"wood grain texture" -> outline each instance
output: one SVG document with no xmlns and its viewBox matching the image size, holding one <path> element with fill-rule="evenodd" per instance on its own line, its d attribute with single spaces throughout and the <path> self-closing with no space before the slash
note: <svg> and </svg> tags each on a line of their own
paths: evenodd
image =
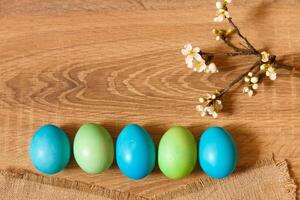
<svg viewBox="0 0 300 200">
<path fill-rule="evenodd" d="M 189 127 L 198 139 L 202 131 L 213 125 L 223 126 L 230 131 L 237 142 L 240 156 L 239 166 L 249 166 L 259 159 L 267 157 L 274 153 L 276 158 L 288 160 L 298 186 L 300 182 L 300 74 L 280 70 L 278 78 L 275 82 L 265 81 L 259 88 L 257 96 L 249 98 L 241 93 L 241 87 L 236 87 L 224 100 L 225 109 L 219 119 L 202 118 L 195 110 L 197 98 L 216 88 L 220 88 L 245 70 L 256 60 L 252 57 L 220 58 L 216 61 L 221 73 L 210 75 L 194 73 L 186 68 L 180 50 L 185 42 L 189 41 L 209 51 L 228 50 L 211 35 L 211 28 L 223 26 L 212 23 L 215 11 L 214 1 L 194 0 L 152 0 L 102 1 L 88 0 L 64 1 L 36 0 L 10 1 L 0 0 L 0 7 L 0 159 L 0 168 L 15 166 L 33 170 L 28 153 L 30 139 L 37 128 L 46 123 L 52 123 L 62 126 L 72 139 L 80 125 L 85 122 L 101 123 L 116 137 L 126 123 L 139 123 L 146 128 L 157 142 L 161 136 L 169 127 L 180 124 Z M 241 30 L 258 49 L 267 49 L 289 64 L 294 65 L 299 72 L 300 52 L 300 28 L 299 24 L 300 12 L 300 0 L 283 1 L 241 0 L 233 3 L 231 7 L 233 17 Z M 198 166 L 191 176 L 179 181 L 168 180 L 157 169 L 148 177 L 140 181 L 131 181 L 123 176 L 115 165 L 105 173 L 95 176 L 85 174 L 72 160 L 68 168 L 56 176 L 97 183 L 111 188 L 147 196 L 186 184 L 196 179 L 202 173 Z"/>
</svg>

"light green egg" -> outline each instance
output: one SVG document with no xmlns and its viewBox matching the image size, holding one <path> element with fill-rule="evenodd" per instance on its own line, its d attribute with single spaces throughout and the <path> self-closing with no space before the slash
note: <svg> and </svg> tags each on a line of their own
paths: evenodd
<svg viewBox="0 0 300 200">
<path fill-rule="evenodd" d="M 178 179 L 182 178 L 186 176 L 192 172 L 195 166 L 197 158 L 197 145 L 195 139 L 193 135 L 186 127 L 177 126 L 169 129 L 162 137 L 159 144 L 158 151 L 158 163 L 159 167 L 163 174 L 172 179 Z"/>
<path fill-rule="evenodd" d="M 109 168 L 113 162 L 114 158 L 114 145 L 112 137 L 106 129 L 100 125 L 95 124 L 91 123 L 88 123 L 81 126 L 77 133 L 75 137 L 73 146 L 74 156 L 76 161 L 82 170 L 88 173 L 97 174 L 95 173 L 100 173 Z"/>
</svg>

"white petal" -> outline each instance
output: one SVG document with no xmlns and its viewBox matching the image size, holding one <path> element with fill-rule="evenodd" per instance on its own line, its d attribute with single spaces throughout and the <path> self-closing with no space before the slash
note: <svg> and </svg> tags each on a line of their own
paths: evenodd
<svg viewBox="0 0 300 200">
<path fill-rule="evenodd" d="M 207 67 L 206 64 L 202 64 L 199 69 L 199 72 L 206 72 Z"/>
<path fill-rule="evenodd" d="M 212 114 L 213 119 L 214 118 L 218 118 L 218 113 L 214 111 Z"/>
<path fill-rule="evenodd" d="M 187 68 L 192 69 L 194 67 L 193 62 L 191 62 L 187 64 Z"/>
<path fill-rule="evenodd" d="M 185 60 L 186 64 L 192 63 L 193 61 L 193 56 L 190 55 L 186 57 Z"/>
<path fill-rule="evenodd" d="M 192 50 L 192 46 L 191 43 L 188 43 L 184 45 L 184 47 L 187 51 L 191 51 Z"/>
<path fill-rule="evenodd" d="M 222 22 L 224 20 L 224 16 L 223 15 L 219 15 L 213 19 L 215 20 L 213 21 L 218 22 Z"/>
<path fill-rule="evenodd" d="M 225 0 L 225 2 L 229 4 L 230 2 L 231 4 L 232 0 Z"/>
<path fill-rule="evenodd" d="M 266 65 L 264 64 L 263 63 L 260 67 L 261 70 L 265 70 L 266 69 Z"/>
<path fill-rule="evenodd" d="M 194 67 L 194 62 L 192 61 L 187 63 L 187 67 L 191 69 Z"/>
<path fill-rule="evenodd" d="M 198 99 L 200 103 L 204 103 L 205 101 L 206 100 L 202 97 L 201 97 Z"/>
<path fill-rule="evenodd" d="M 223 3 L 219 1 L 217 1 L 216 4 L 216 8 L 218 9 L 222 9 L 223 7 Z"/>
<path fill-rule="evenodd" d="M 190 51 L 185 50 L 187 49 L 182 49 L 181 52 L 184 56 L 187 56 L 189 52 Z"/>
<path fill-rule="evenodd" d="M 253 96 L 254 93 L 253 90 L 250 89 L 248 92 L 249 97 L 250 96 Z"/>
<path fill-rule="evenodd" d="M 229 19 L 230 15 L 228 11 L 226 11 L 225 10 L 224 15 L 227 19 L 228 17 Z"/>
<path fill-rule="evenodd" d="M 261 58 L 262 56 L 261 60 L 264 62 L 268 62 L 269 60 L 269 55 L 266 51 L 262 51 L 264 52 L 261 52 Z"/>
<path fill-rule="evenodd" d="M 197 61 L 204 62 L 204 61 L 202 57 L 199 53 L 196 53 L 195 52 L 194 57 Z"/>
<path fill-rule="evenodd" d="M 271 73 L 269 77 L 271 81 L 272 79 L 272 81 L 276 80 L 277 76 L 277 74 L 275 73 Z"/>
<path fill-rule="evenodd" d="M 258 84 L 253 84 L 252 87 L 255 91 L 256 90 L 258 89 Z"/>
<path fill-rule="evenodd" d="M 214 111 L 213 107 L 211 106 L 209 107 L 205 107 L 206 112 L 210 115 L 212 115 L 212 114 Z"/>
<path fill-rule="evenodd" d="M 258 81 L 258 77 L 252 77 L 251 80 L 252 83 L 257 83 Z"/>
<path fill-rule="evenodd" d="M 215 64 L 216 63 L 210 63 L 208 66 L 209 71 L 213 73 L 214 73 L 218 72 L 217 68 Z"/>
<path fill-rule="evenodd" d="M 219 111 L 223 109 L 223 106 L 221 100 L 216 100 L 216 102 L 215 106 L 217 111 Z"/>
<path fill-rule="evenodd" d="M 194 49 L 193 47 L 193 52 L 198 53 L 200 52 L 200 48 L 199 47 L 195 47 Z"/>
<path fill-rule="evenodd" d="M 276 70 L 272 67 L 269 67 L 268 70 L 270 73 L 274 73 L 275 71 Z"/>
<path fill-rule="evenodd" d="M 204 107 L 201 105 L 197 105 L 196 108 L 196 110 L 200 112 L 204 111 Z"/>
<path fill-rule="evenodd" d="M 249 91 L 249 87 L 244 87 L 243 90 L 244 93 L 247 93 Z"/>
</svg>

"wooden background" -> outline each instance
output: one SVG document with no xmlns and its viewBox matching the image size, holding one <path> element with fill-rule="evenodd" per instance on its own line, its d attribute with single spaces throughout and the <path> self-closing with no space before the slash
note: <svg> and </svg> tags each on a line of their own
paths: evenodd
<svg viewBox="0 0 300 200">
<path fill-rule="evenodd" d="M 29 145 L 31 137 L 37 128 L 46 123 L 53 123 L 61 126 L 73 138 L 79 126 L 85 122 L 94 122 L 104 124 L 115 138 L 126 123 L 137 123 L 143 125 L 157 141 L 168 128 L 174 125 L 183 125 L 189 127 L 198 140 L 202 131 L 213 125 L 223 126 L 231 132 L 238 145 L 240 157 L 239 166 L 248 166 L 274 153 L 276 159 L 287 159 L 296 182 L 300 182 L 300 76 L 297 72 L 293 74 L 287 71 L 279 71 L 278 80 L 272 82 L 267 80 L 259 87 L 258 94 L 251 98 L 241 93 L 241 87 L 236 87 L 224 100 L 225 109 L 219 119 L 203 118 L 195 111 L 197 98 L 216 88 L 220 88 L 245 70 L 256 60 L 252 57 L 228 58 L 219 58 L 216 62 L 221 73 L 210 75 L 195 73 L 186 68 L 180 50 L 187 40 L 207 51 L 230 51 L 220 42 L 215 41 L 211 33 L 212 28 L 226 26 L 212 23 L 215 12 L 215 1 L 197 0 L 97 0 L 69 0 L 65 1 L 35 0 L 12 1 L 0 0 L 0 169 L 12 166 L 34 170 L 29 158 Z M 299 72 L 300 52 L 300 0 L 281 1 L 241 0 L 234 1 L 230 8 L 234 19 L 242 31 L 257 48 L 266 49 L 277 55 L 288 64 L 294 65 Z M 97 183 L 112 188 L 147 196 L 194 181 L 202 173 L 198 166 L 191 176 L 179 181 L 168 180 L 157 169 L 148 177 L 140 181 L 131 181 L 122 175 L 115 164 L 110 170 L 95 177 L 83 173 L 72 159 L 68 168 L 56 176 Z"/>
</svg>

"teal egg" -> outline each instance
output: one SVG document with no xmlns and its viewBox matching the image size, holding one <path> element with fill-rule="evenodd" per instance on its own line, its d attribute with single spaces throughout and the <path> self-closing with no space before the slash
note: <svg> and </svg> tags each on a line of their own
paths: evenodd
<svg viewBox="0 0 300 200">
<path fill-rule="evenodd" d="M 43 173 L 48 174 L 53 174 L 57 173 L 62 170 L 66 167 L 70 159 L 71 152 L 71 148 L 69 140 L 65 132 L 60 128 L 54 125 L 48 124 L 50 125 L 45 125 L 39 128 L 32 138 L 30 146 L 30 158 L 32 162 L 36 169 Z"/>
<path fill-rule="evenodd" d="M 219 179 L 228 176 L 233 172 L 236 167 L 237 161 L 237 150 L 236 145 L 233 139 L 229 133 L 224 129 L 220 127 L 211 127 L 206 129 L 202 135 L 199 141 L 199 149 L 198 156 L 200 165 L 202 169 L 208 176 Z"/>
<path fill-rule="evenodd" d="M 154 142 L 149 133 L 142 127 L 138 125 L 134 124 L 129 124 L 122 130 L 117 139 L 116 144 L 116 160 L 119 167 L 122 173 L 126 176 L 132 179 L 136 180 L 141 179 L 148 175 L 153 169 L 155 165 L 156 159 L 156 151 Z"/>
</svg>

